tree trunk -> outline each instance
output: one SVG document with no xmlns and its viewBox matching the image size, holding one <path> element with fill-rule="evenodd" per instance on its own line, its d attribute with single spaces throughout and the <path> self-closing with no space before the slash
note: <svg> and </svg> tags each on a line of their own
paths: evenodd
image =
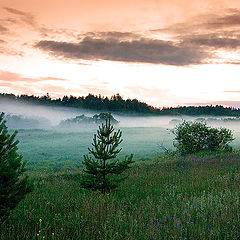
<svg viewBox="0 0 240 240">
<path fill-rule="evenodd" d="M 106 174 L 105 169 L 106 165 L 106 161 L 104 158 L 103 163 L 104 170 L 103 175 L 103 193 L 105 196 L 106 192 Z"/>
</svg>

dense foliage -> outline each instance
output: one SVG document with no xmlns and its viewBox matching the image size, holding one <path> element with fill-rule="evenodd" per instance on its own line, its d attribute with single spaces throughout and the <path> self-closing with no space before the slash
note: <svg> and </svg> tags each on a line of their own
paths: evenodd
<svg viewBox="0 0 240 240">
<path fill-rule="evenodd" d="M 224 128 L 216 129 L 218 128 L 212 128 L 201 122 L 195 122 L 193 123 L 185 121 L 176 126 L 176 127 L 173 131 L 175 138 L 175 145 L 181 154 L 187 154 L 196 153 L 203 150 L 208 150 L 212 151 L 228 149 L 229 150 L 230 148 L 228 144 L 234 140 L 233 135 L 231 130 Z"/>
<path fill-rule="evenodd" d="M 15 139 L 17 132 L 14 132 L 11 136 L 8 132 L 4 119 L 4 115 L 3 112 L 0 116 L 0 223 L 10 214 L 10 210 L 14 209 L 17 205 L 25 196 L 28 193 L 32 190 L 32 186 L 27 176 L 23 176 L 25 169 L 25 165 L 22 161 L 22 156 L 18 154 L 17 150 L 18 150 L 17 146 L 18 142 Z"/>
<path fill-rule="evenodd" d="M 129 99 L 125 100 L 118 94 L 114 95 L 110 98 L 99 95 L 90 94 L 86 96 L 77 97 L 75 96 L 64 96 L 63 98 L 53 99 L 47 94 L 40 97 L 31 95 L 24 95 L 16 96 L 13 94 L 0 94 L 0 99 L 6 99 L 10 100 L 23 102 L 28 103 L 32 103 L 55 106 L 63 106 L 97 110 L 101 110 L 109 112 L 113 112 L 113 111 L 125 113 L 143 114 L 158 115 L 170 115 L 174 116 L 181 115 L 187 115 L 196 116 L 201 115 L 224 116 L 240 116 L 240 109 L 238 108 L 224 107 L 220 105 L 212 106 L 184 106 L 165 108 L 155 108 L 143 102 L 141 102 L 136 99 Z M 158 104 L 161 105 L 161 103 Z"/>
<path fill-rule="evenodd" d="M 84 170 L 87 174 L 83 176 L 82 182 L 82 186 L 85 188 L 95 190 L 100 190 L 104 194 L 117 187 L 119 182 L 121 182 L 124 178 L 118 176 L 126 170 L 130 168 L 130 164 L 133 163 L 133 155 L 130 155 L 130 157 L 125 156 L 125 160 L 119 161 L 114 160 L 117 156 L 121 149 L 122 148 L 117 148 L 122 141 L 121 137 L 122 133 L 120 130 L 116 131 L 114 129 L 110 122 L 110 119 L 107 119 L 105 123 L 100 126 L 97 132 L 94 136 L 92 144 L 93 148 L 89 148 L 89 152 L 94 158 L 88 155 L 84 155 L 83 165 L 87 168 Z"/>
</svg>

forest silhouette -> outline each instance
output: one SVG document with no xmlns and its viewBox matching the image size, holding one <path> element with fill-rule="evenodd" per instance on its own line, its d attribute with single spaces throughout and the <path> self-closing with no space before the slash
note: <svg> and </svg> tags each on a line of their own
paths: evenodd
<svg viewBox="0 0 240 240">
<path fill-rule="evenodd" d="M 117 94 L 110 97 L 105 97 L 101 95 L 94 95 L 89 93 L 87 96 L 80 96 L 78 97 L 70 95 L 70 96 L 65 95 L 64 97 L 55 99 L 51 98 L 49 94 L 43 96 L 25 95 L 17 95 L 4 93 L 0 93 L 0 99 L 10 100 L 25 103 L 31 103 L 43 105 L 55 106 L 59 106 L 79 108 L 91 110 L 96 110 L 103 111 L 124 113 L 128 114 L 147 115 L 170 116 L 184 115 L 195 116 L 200 115 L 223 116 L 240 116 L 240 108 L 228 107 L 223 107 L 222 105 L 190 106 L 166 107 L 161 108 L 157 108 L 140 101 L 136 99 L 124 99 L 121 95 Z"/>
</svg>

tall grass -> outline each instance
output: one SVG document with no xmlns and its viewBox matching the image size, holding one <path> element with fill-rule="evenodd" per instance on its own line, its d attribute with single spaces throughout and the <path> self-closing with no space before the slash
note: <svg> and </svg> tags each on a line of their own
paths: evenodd
<svg viewBox="0 0 240 240">
<path fill-rule="evenodd" d="M 34 176 L 35 184 L 35 189 L 12 213 L 7 223 L 2 228 L 0 240 L 56 239 L 61 240 L 76 239 L 103 240 L 124 240 L 193 239 L 240 239 L 240 206 L 239 202 L 240 196 L 240 157 L 237 153 L 219 155 L 203 156 L 193 156 L 186 159 L 180 159 L 173 161 L 167 161 L 163 163 L 158 159 L 152 163 L 136 165 L 128 172 L 129 178 L 121 185 L 119 189 L 105 196 L 97 192 L 92 192 L 82 189 L 79 185 L 80 172 L 70 173 L 47 174 L 43 175 L 39 174 Z"/>
</svg>

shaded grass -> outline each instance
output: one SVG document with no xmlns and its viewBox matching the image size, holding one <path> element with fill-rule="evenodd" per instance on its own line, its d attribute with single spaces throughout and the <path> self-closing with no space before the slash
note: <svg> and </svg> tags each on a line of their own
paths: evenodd
<svg viewBox="0 0 240 240">
<path fill-rule="evenodd" d="M 38 174 L 34 173 L 35 189 L 12 213 L 8 223 L 3 227 L 0 240 L 13 239 L 38 239 L 37 234 L 40 229 L 39 219 L 42 219 L 41 226 L 41 239 L 53 239 L 54 232 L 54 239 L 83 239 L 116 240 L 129 239 L 133 240 L 168 239 L 240 239 L 240 206 L 239 201 L 240 193 L 239 189 L 240 183 L 240 156 L 236 153 L 205 156 L 192 156 L 185 159 L 176 159 L 169 161 L 158 159 L 151 163 L 135 165 L 128 173 L 129 177 L 118 189 L 105 197 L 97 192 L 92 192 L 82 189 L 78 183 L 82 172 L 66 173 Z"/>
</svg>

